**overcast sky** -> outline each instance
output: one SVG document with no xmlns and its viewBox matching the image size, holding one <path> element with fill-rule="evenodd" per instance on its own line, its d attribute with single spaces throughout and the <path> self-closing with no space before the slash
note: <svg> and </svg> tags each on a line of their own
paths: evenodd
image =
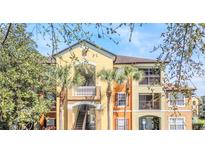
<svg viewBox="0 0 205 154">
<path fill-rule="evenodd" d="M 144 24 L 141 26 L 137 26 L 134 31 L 132 36 L 132 40 L 133 41 L 129 42 L 129 29 L 127 28 L 122 28 L 118 31 L 120 35 L 118 38 L 121 42 L 117 45 L 111 41 L 110 40 L 102 39 L 94 39 L 95 43 L 100 46 L 116 54 L 139 57 L 148 58 L 154 59 L 158 57 L 159 53 L 159 51 L 151 52 L 154 46 L 160 43 L 160 34 L 166 30 L 166 26 L 163 24 Z M 205 95 L 205 80 L 201 78 L 197 77 L 193 77 L 192 81 L 193 85 L 191 86 L 196 86 L 197 88 L 197 95 L 200 96 Z M 38 48 L 38 50 L 44 55 L 50 55 L 51 51 L 51 49 L 50 48 L 46 46 L 47 39 L 45 40 L 39 37 L 34 36 L 34 40 L 37 42 Z M 68 46 L 62 44 L 59 47 L 59 51 Z"/>
</svg>

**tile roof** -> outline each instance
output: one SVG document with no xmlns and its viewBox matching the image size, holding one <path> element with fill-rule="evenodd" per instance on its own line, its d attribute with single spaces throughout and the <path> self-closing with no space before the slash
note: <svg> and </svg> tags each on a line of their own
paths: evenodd
<svg viewBox="0 0 205 154">
<path fill-rule="evenodd" d="M 117 64 L 128 64 L 143 63 L 156 63 L 157 61 L 158 60 L 148 59 L 135 57 L 127 56 L 117 55 L 115 60 L 114 63 Z"/>
</svg>

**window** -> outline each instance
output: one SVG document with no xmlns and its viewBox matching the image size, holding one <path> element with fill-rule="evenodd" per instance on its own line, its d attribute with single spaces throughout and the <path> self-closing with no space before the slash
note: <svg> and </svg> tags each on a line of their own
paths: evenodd
<svg viewBox="0 0 205 154">
<path fill-rule="evenodd" d="M 116 130 L 124 130 L 124 119 L 116 119 Z M 128 130 L 128 119 L 126 119 L 126 130 Z"/>
<path fill-rule="evenodd" d="M 169 129 L 172 130 L 184 130 L 185 128 L 185 118 L 181 117 L 170 117 L 169 120 Z"/>
<path fill-rule="evenodd" d="M 143 109 L 141 110 L 148 109 L 160 109 L 160 101 L 161 95 L 159 93 L 156 93 L 152 94 L 139 94 L 139 109 Z"/>
<path fill-rule="evenodd" d="M 148 68 L 146 69 L 138 69 L 143 72 L 144 72 L 144 77 L 139 84 L 142 85 L 158 84 L 160 84 L 160 70 L 158 69 Z"/>
<path fill-rule="evenodd" d="M 56 120 L 57 119 L 52 118 L 48 118 L 46 122 L 47 127 L 51 126 L 55 126 Z"/>
<path fill-rule="evenodd" d="M 173 94 L 169 93 L 169 106 L 176 106 L 174 105 L 179 106 L 185 106 L 185 97 L 183 93 L 181 93 Z"/>
<path fill-rule="evenodd" d="M 126 102 L 126 96 L 124 92 L 118 92 L 117 95 L 117 106 L 125 106 Z"/>
</svg>

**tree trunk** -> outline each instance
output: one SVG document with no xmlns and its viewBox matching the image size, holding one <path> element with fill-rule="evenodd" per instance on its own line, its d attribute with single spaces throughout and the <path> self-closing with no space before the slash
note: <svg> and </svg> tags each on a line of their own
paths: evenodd
<svg viewBox="0 0 205 154">
<path fill-rule="evenodd" d="M 126 103 L 124 107 L 124 130 L 126 130 L 126 110 L 127 100 L 128 98 L 126 93 Z"/>
<path fill-rule="evenodd" d="M 129 78 L 126 83 L 126 100 L 124 108 L 124 130 L 126 130 L 126 109 L 128 104 L 129 98 Z"/>
<path fill-rule="evenodd" d="M 60 112 L 59 118 L 60 116 L 60 131 L 62 128 L 62 118 L 63 120 L 62 116 L 63 118 L 62 112 L 63 114 L 63 108 L 62 110 L 65 98 L 65 89 L 63 86 L 60 93 L 60 110 L 59 114 Z"/>
<path fill-rule="evenodd" d="M 12 24 L 10 22 L 9 25 L 4 38 L 1 44 L 3 47 L 5 43 L 9 34 Z"/>
<path fill-rule="evenodd" d="M 110 130 L 110 106 L 111 92 L 112 94 L 111 87 L 111 83 L 108 83 L 107 92 L 106 91 L 107 97 L 107 130 Z"/>
<path fill-rule="evenodd" d="M 108 124 L 107 129 L 110 130 L 110 97 L 108 97 L 107 104 L 107 118 L 108 116 L 107 122 Z"/>
</svg>

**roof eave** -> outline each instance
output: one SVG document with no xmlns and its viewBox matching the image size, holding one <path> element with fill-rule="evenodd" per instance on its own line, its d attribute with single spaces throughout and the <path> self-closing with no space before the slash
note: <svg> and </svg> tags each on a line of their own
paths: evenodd
<svg viewBox="0 0 205 154">
<path fill-rule="evenodd" d="M 119 65 L 126 64 L 146 64 L 144 63 L 152 64 L 159 63 L 157 62 L 135 62 L 133 63 L 113 63 L 116 64 L 121 64 Z"/>
</svg>

